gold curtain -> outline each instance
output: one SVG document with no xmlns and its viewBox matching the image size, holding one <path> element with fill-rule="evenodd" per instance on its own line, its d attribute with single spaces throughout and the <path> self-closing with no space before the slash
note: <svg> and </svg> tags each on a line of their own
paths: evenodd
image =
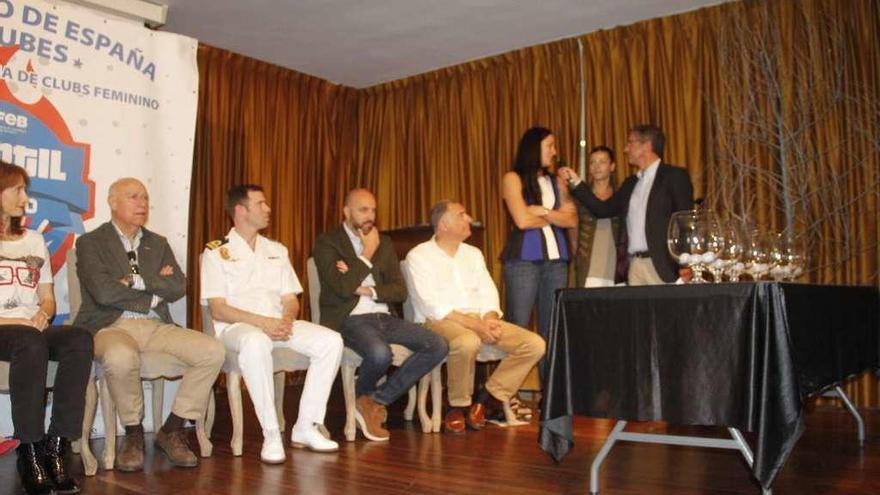
<svg viewBox="0 0 880 495">
<path fill-rule="evenodd" d="M 429 222 L 428 213 L 432 204 L 444 198 L 462 201 L 474 218 L 485 225 L 487 259 L 494 274 L 500 273 L 499 255 L 506 233 L 505 212 L 500 193 L 502 175 L 510 169 L 519 137 L 529 126 L 540 125 L 550 128 L 557 134 L 561 155 L 570 163 L 575 162 L 578 109 L 578 61 L 575 40 L 530 48 L 489 59 L 450 68 L 364 90 L 359 94 L 357 108 L 357 133 L 354 169 L 348 185 L 369 187 L 379 196 L 378 226 L 388 228 Z"/>
<path fill-rule="evenodd" d="M 231 224 L 223 209 L 225 191 L 234 184 L 251 183 L 262 185 L 272 210 L 268 235 L 287 245 L 301 284 L 306 285 L 306 261 L 317 233 L 336 220 L 339 213 L 340 175 L 344 176 L 352 148 L 341 140 L 347 135 L 343 130 L 354 114 L 355 92 L 328 82 L 223 50 L 202 45 L 199 49 L 200 88 L 191 194 L 188 270 L 188 294 L 199 294 L 198 259 L 206 242 L 225 236 Z M 190 297 L 189 323 L 199 329 L 201 321 L 197 297 Z"/>
<path fill-rule="evenodd" d="M 874 0 L 770 0 L 729 3 L 529 48 L 361 90 L 345 88 L 208 47 L 200 49 L 201 92 L 193 181 L 189 274 L 198 273 L 196 262 L 203 242 L 225 233 L 228 224 L 222 216 L 222 193 L 230 183 L 247 180 L 270 186 L 269 196 L 275 208 L 272 235 L 290 246 L 296 269 L 301 275 L 315 235 L 339 222 L 342 196 L 350 187 L 363 186 L 377 193 L 381 229 L 427 222 L 430 205 L 443 198 L 459 199 L 486 228 L 486 257 L 496 281 L 501 282 L 499 257 L 509 225 L 499 191 L 502 175 L 510 168 L 518 138 L 529 126 L 542 125 L 554 130 L 562 158 L 574 165 L 577 157 L 580 61 L 577 40 L 583 42 L 587 111 L 587 147 L 605 143 L 618 151 L 618 183 L 630 173 L 621 154 L 630 125 L 653 121 L 667 132 L 666 160 L 688 168 L 698 196 L 737 213 L 745 203 L 759 227 L 781 228 L 778 193 L 760 174 L 743 178 L 739 186 L 731 182 L 743 168 L 729 160 L 730 149 L 747 158 L 752 169 L 771 173 L 778 162 L 771 147 L 741 140 L 724 119 L 750 100 L 761 80 L 754 68 L 729 56 L 735 26 L 760 20 L 771 25 L 782 99 L 759 99 L 758 107 L 777 104 L 788 125 L 809 114 L 797 110 L 816 83 L 836 74 L 848 97 L 834 103 L 798 140 L 824 151 L 821 162 L 807 163 L 797 188 L 826 188 L 836 183 L 835 195 L 802 194 L 801 217 L 815 222 L 822 211 L 837 207 L 846 213 L 817 223 L 821 236 L 811 255 L 818 270 L 810 275 L 813 282 L 878 285 L 880 216 L 877 184 L 880 177 L 880 9 Z M 862 406 L 880 406 L 880 382 L 865 376 L 848 386 L 854 400 Z M 807 49 L 808 60 L 794 60 L 798 49 Z"/>
</svg>

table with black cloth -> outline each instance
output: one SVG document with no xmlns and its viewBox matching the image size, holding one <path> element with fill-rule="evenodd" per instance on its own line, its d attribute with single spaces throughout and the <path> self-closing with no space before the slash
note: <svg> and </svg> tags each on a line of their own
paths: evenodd
<svg viewBox="0 0 880 495">
<path fill-rule="evenodd" d="M 558 290 L 553 324 L 548 341 L 540 446 L 559 461 L 573 445 L 572 415 L 579 415 L 637 421 L 664 421 L 676 424 L 724 426 L 757 433 L 752 473 L 767 491 L 803 430 L 803 406 L 807 398 L 856 374 L 880 367 L 880 295 L 875 287 L 825 286 L 767 282 L 677 285 Z"/>
</svg>

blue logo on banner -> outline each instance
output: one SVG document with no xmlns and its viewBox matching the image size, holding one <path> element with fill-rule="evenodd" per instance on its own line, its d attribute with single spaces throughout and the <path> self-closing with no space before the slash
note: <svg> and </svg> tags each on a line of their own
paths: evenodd
<svg viewBox="0 0 880 495">
<path fill-rule="evenodd" d="M 24 167 L 31 179 L 29 194 L 31 199 L 27 209 L 28 227 L 42 233 L 49 249 L 53 274 L 57 273 L 65 263 L 66 254 L 73 245 L 76 235 L 85 233 L 83 221 L 92 217 L 94 210 L 94 182 L 88 179 L 89 153 L 90 149 L 87 144 L 74 142 L 66 123 L 55 107 L 44 97 L 34 104 L 27 104 L 20 101 L 11 93 L 5 81 L 0 81 L 0 159 Z M 16 48 L 4 48 L 0 54 L 0 63 L 6 63 Z"/>
</svg>

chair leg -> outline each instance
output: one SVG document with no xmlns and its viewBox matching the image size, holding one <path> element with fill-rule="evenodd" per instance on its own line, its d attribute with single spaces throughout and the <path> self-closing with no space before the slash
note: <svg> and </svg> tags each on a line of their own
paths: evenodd
<svg viewBox="0 0 880 495">
<path fill-rule="evenodd" d="M 200 456 L 206 458 L 212 455 L 213 446 L 206 433 L 206 419 L 204 415 L 196 420 L 196 434 L 200 450 Z"/>
<path fill-rule="evenodd" d="M 432 431 L 436 433 L 440 432 L 442 420 L 442 364 L 439 364 L 431 373 L 432 412 Z"/>
<path fill-rule="evenodd" d="M 113 471 L 114 467 L 116 446 L 117 422 L 116 407 L 110 392 L 106 377 L 99 380 L 100 386 L 100 400 L 105 432 L 105 446 L 103 455 L 104 469 Z"/>
<path fill-rule="evenodd" d="M 216 414 L 216 404 L 215 393 L 212 387 L 212 390 L 209 396 L 206 413 L 205 424 L 205 430 L 206 436 L 209 440 L 212 436 L 212 432 Z"/>
<path fill-rule="evenodd" d="M 273 375 L 275 398 L 275 403 L 276 413 L 280 431 L 283 438 L 286 424 L 285 422 L 283 406 L 284 404 L 284 397 L 286 381 L 286 372 L 280 372 Z"/>
<path fill-rule="evenodd" d="M 407 421 L 412 421 L 414 416 L 414 412 L 416 408 L 417 402 L 417 386 L 414 386 L 409 389 L 408 394 L 408 400 L 407 405 L 404 411 L 404 419 Z"/>
<path fill-rule="evenodd" d="M 232 421 L 233 428 L 232 437 L 230 444 L 234 456 L 241 456 L 243 448 L 243 411 L 241 389 L 241 375 L 235 372 L 231 372 L 227 374 L 227 393 Z"/>
<path fill-rule="evenodd" d="M 433 371 L 420 378 L 418 385 L 418 411 L 420 423 L 423 433 L 431 433 L 433 428 L 433 423 L 427 412 L 427 397 L 430 386 L 430 382 Z"/>
<path fill-rule="evenodd" d="M 349 365 L 343 364 L 341 368 L 342 379 L 346 413 L 346 417 L 344 429 L 344 433 L 346 440 L 350 442 L 355 440 L 356 434 L 356 427 L 354 414 L 355 410 L 355 367 Z"/>
<path fill-rule="evenodd" d="M 84 468 L 84 472 L 86 476 L 95 476 L 98 466 L 96 458 L 90 448 L 89 442 L 92 428 L 96 414 L 97 402 L 97 390 L 94 378 L 90 377 L 87 386 L 85 400 L 85 408 L 84 412 L 81 436 L 78 442 L 73 443 L 78 445 Z"/>
</svg>

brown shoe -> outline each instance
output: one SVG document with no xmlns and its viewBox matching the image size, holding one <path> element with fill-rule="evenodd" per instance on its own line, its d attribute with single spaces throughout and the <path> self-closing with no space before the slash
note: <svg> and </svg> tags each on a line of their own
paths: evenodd
<svg viewBox="0 0 880 495">
<path fill-rule="evenodd" d="M 465 415 L 461 407 L 451 407 L 449 411 L 446 414 L 444 420 L 444 430 L 450 433 L 460 434 L 465 432 Z"/>
<path fill-rule="evenodd" d="M 181 429 L 175 430 L 169 433 L 162 428 L 156 433 L 154 442 L 155 446 L 165 454 L 173 465 L 179 467 L 194 467 L 198 465 L 198 459 L 188 446 L 185 438 L 186 434 L 185 430 Z"/>
<path fill-rule="evenodd" d="M 385 407 L 377 403 L 368 395 L 362 395 L 356 400 L 355 411 L 355 417 L 358 425 L 367 439 L 374 441 L 386 441 L 390 438 L 390 434 L 382 425 L 385 418 Z"/>
<path fill-rule="evenodd" d="M 481 403 L 473 403 L 470 407 L 466 416 L 465 420 L 467 427 L 479 431 L 486 425 L 485 405 Z"/>
<path fill-rule="evenodd" d="M 128 433 L 123 437 L 122 446 L 115 460 L 115 468 L 120 471 L 127 472 L 134 472 L 143 470 L 144 456 L 144 434 L 142 428 L 141 430 Z"/>
</svg>

